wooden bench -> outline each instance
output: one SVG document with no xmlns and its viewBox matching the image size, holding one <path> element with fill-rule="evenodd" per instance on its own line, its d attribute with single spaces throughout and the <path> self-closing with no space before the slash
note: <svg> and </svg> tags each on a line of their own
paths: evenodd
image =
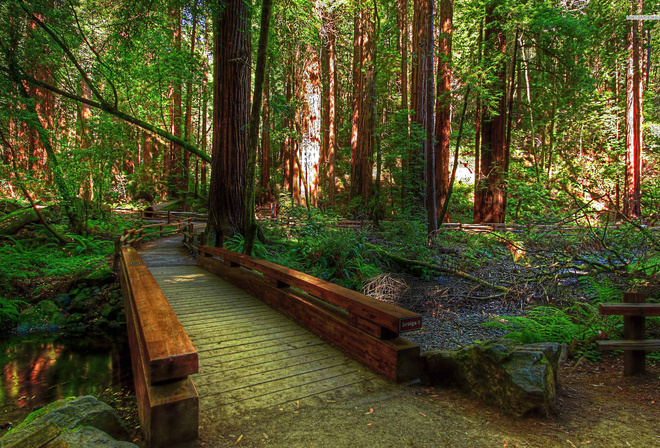
<svg viewBox="0 0 660 448">
<path fill-rule="evenodd" d="M 399 336 L 399 334 L 421 328 L 423 319 L 420 315 L 391 304 L 382 302 L 365 295 L 303 273 L 266 261 L 218 248 L 200 245 L 198 261 L 199 266 L 238 286 L 288 315 L 315 333 L 345 350 L 376 371 L 395 381 L 406 381 L 418 378 L 420 371 L 419 346 Z"/>
<path fill-rule="evenodd" d="M 125 308 L 135 387 L 142 431 L 150 447 L 166 447 L 198 438 L 199 410 L 199 401 L 197 392 L 189 376 L 198 372 L 198 354 L 184 329 L 152 275 L 134 248 L 124 247 L 121 251 L 121 265 L 120 276 Z"/>
<path fill-rule="evenodd" d="M 660 316 L 660 304 L 646 303 L 646 295 L 633 293 L 624 293 L 623 303 L 599 303 L 599 314 L 604 315 L 622 315 L 624 320 L 624 340 L 609 341 L 596 341 L 601 350 L 624 350 L 624 376 L 636 375 L 645 372 L 645 363 L 646 351 L 660 351 L 660 339 L 646 339 L 645 324 L 645 317 Z"/>
</svg>

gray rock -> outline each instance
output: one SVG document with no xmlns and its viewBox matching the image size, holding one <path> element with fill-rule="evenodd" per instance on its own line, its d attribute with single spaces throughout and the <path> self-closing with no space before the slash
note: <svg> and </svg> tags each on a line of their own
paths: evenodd
<svg viewBox="0 0 660 448">
<path fill-rule="evenodd" d="M 430 351 L 422 354 L 424 380 L 428 383 L 442 385 L 455 385 L 473 396 L 486 402 L 500 407 L 510 413 L 519 416 L 531 414 L 547 414 L 556 397 L 557 370 L 560 352 L 560 345 L 555 343 L 545 343 L 522 345 L 508 339 L 501 339 L 453 351 Z"/>
<path fill-rule="evenodd" d="M 72 448 L 139 448 L 135 444 L 124 441 L 117 441 L 106 433 L 93 427 L 80 427 L 70 432 L 64 432 L 57 440 L 61 439 L 66 442 Z"/>
<path fill-rule="evenodd" d="M 109 434 L 112 438 L 120 440 L 129 440 L 129 435 L 124 423 L 110 406 L 91 396 L 83 396 L 72 400 L 68 399 L 60 400 L 32 413 L 20 424 L 0 439 L 2 446 L 12 443 L 43 426 L 49 423 L 53 423 L 63 430 L 72 430 L 79 427 L 90 426 Z M 87 446 L 97 446 L 95 445 L 83 445 Z"/>
</svg>

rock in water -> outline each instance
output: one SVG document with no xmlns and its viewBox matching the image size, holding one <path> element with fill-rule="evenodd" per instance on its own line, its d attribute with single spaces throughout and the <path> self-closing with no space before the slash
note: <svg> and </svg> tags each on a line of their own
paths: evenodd
<svg viewBox="0 0 660 448">
<path fill-rule="evenodd" d="M 74 399 L 68 399 L 60 400 L 32 413 L 20 424 L 0 439 L 0 446 L 6 446 L 15 443 L 19 446 L 21 441 L 29 439 L 33 434 L 38 432 L 48 425 L 53 425 L 61 430 L 51 444 L 61 439 L 69 444 L 71 448 L 105 447 L 110 448 L 138 448 L 132 443 L 121 441 L 129 439 L 129 434 L 124 423 L 110 406 L 91 396 L 85 396 Z"/>
<path fill-rule="evenodd" d="M 518 416 L 533 414 L 547 414 L 556 397 L 557 370 L 560 351 L 560 345 L 555 343 L 542 343 L 527 345 L 521 345 L 505 338 L 452 351 L 431 351 L 422 354 L 424 378 L 428 383 L 442 385 L 455 385 L 473 396 Z"/>
</svg>

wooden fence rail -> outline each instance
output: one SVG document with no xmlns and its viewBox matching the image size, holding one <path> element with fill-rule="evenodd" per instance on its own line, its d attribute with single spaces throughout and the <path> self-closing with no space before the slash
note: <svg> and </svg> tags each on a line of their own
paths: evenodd
<svg viewBox="0 0 660 448">
<path fill-rule="evenodd" d="M 421 328 L 423 319 L 420 315 L 391 304 L 385 303 L 348 289 L 297 271 L 262 260 L 222 249 L 203 245 L 198 247 L 199 253 L 198 262 L 199 266 L 235 284 L 288 315 L 317 334 L 339 346 L 376 371 L 395 381 L 405 381 L 419 378 L 419 346 L 399 336 L 399 334 Z"/>
<path fill-rule="evenodd" d="M 140 424 L 147 443 L 151 448 L 166 447 L 198 438 L 199 400 L 196 389 L 189 376 L 198 372 L 198 354 L 183 327 L 148 269 L 134 248 L 124 246 L 121 250 L 121 262 L 120 279 L 127 321 L 127 326 Z"/>
</svg>

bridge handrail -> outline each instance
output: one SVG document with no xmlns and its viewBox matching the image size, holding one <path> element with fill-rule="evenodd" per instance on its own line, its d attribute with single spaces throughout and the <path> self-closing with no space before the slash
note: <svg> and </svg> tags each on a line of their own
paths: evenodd
<svg viewBox="0 0 660 448">
<path fill-rule="evenodd" d="M 122 247 L 121 252 L 121 265 L 120 276 L 126 319 L 140 423 L 147 445 L 153 448 L 161 448 L 198 438 L 199 410 L 199 397 L 190 376 L 198 372 L 198 354 L 184 329 L 153 276 L 135 249 L 131 247 Z"/>
<path fill-rule="evenodd" d="M 382 302 L 363 294 L 304 273 L 269 262 L 220 248 L 200 245 L 198 249 L 200 256 L 215 256 L 221 258 L 227 263 L 244 267 L 262 273 L 266 281 L 280 288 L 290 286 L 295 287 L 315 297 L 349 311 L 349 318 L 354 325 L 378 337 L 393 337 L 401 333 L 418 329 L 422 326 L 422 316 L 418 314 L 389 303 Z"/>
<path fill-rule="evenodd" d="M 179 320 L 162 292 L 155 279 L 134 248 L 124 247 L 122 251 L 122 272 L 124 279 L 121 286 L 125 286 L 135 326 L 144 352 L 146 372 L 151 384 L 185 377 L 198 372 L 198 357 L 197 352 Z"/>
</svg>

